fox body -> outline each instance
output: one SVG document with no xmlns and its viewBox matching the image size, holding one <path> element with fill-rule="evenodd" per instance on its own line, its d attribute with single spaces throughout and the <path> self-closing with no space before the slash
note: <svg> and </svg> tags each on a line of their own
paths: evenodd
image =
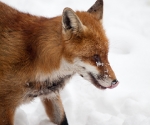
<svg viewBox="0 0 150 125">
<path fill-rule="evenodd" d="M 108 40 L 103 29 L 102 23 L 103 9 L 103 0 L 97 0 L 93 6 L 86 12 L 81 12 L 79 11 L 75 12 L 69 8 L 65 8 L 61 16 L 59 16 L 52 18 L 39 17 L 24 13 L 18 11 L 1 2 L 0 3 L 0 73 L 0 125 L 14 125 L 14 114 L 17 107 L 22 104 L 30 101 L 36 97 L 40 97 L 46 112 L 51 121 L 59 125 L 68 125 L 68 124 L 59 94 L 59 90 L 64 87 L 65 83 L 76 73 L 77 73 L 100 89 L 113 88 L 117 86 L 118 82 L 114 73 L 110 65 L 107 57 L 108 55 Z"/>
</svg>

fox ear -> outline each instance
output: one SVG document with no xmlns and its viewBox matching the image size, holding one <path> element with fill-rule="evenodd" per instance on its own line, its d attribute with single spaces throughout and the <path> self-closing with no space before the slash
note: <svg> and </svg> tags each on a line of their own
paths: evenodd
<svg viewBox="0 0 150 125">
<path fill-rule="evenodd" d="M 102 20 L 103 16 L 103 0 L 97 0 L 93 6 L 86 12 L 88 12 L 94 15 L 98 20 Z"/>
<path fill-rule="evenodd" d="M 65 32 L 70 31 L 75 34 L 77 34 L 82 31 L 83 31 L 83 28 L 84 26 L 78 17 L 73 10 L 69 8 L 65 8 L 62 15 L 62 19 L 63 31 Z"/>
</svg>

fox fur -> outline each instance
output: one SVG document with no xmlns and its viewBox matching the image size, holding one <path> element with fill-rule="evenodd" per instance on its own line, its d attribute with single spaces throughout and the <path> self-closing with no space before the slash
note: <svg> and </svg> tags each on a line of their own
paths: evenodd
<svg viewBox="0 0 150 125">
<path fill-rule="evenodd" d="M 78 11 L 74 12 L 71 8 L 65 8 L 61 16 L 50 18 L 34 16 L 26 13 L 21 12 L 1 2 L 0 3 L 0 74 L 0 125 L 14 125 L 14 116 L 16 108 L 22 104 L 29 102 L 36 97 L 40 97 L 46 112 L 51 121 L 59 125 L 68 125 L 67 119 L 65 113 L 59 93 L 59 90 L 63 88 L 70 78 L 76 73 L 77 73 L 100 89 L 113 88 L 117 86 L 118 82 L 114 73 L 109 63 L 108 58 L 109 44 L 102 25 L 103 9 L 103 0 L 97 0 L 93 6 L 87 11 Z"/>
</svg>

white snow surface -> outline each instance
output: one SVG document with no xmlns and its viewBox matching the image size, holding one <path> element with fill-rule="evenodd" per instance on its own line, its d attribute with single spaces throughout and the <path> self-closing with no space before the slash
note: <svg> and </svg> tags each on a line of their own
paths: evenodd
<svg viewBox="0 0 150 125">
<path fill-rule="evenodd" d="M 104 16 L 103 21 L 104 27 L 110 43 L 109 60 L 112 67 L 120 83 L 119 86 L 113 89 L 108 89 L 104 91 L 98 89 L 84 79 L 77 75 L 73 77 L 63 90 L 61 91 L 61 95 L 65 111 L 68 119 L 69 125 L 150 125 L 150 57 L 150 0 L 104 0 Z M 21 11 L 30 13 L 36 15 L 50 17 L 60 15 L 65 7 L 69 7 L 75 10 L 88 10 L 90 6 L 94 4 L 95 0 L 37 0 L 0 0 L 16 8 Z M 16 112 L 15 121 L 15 125 L 55 125 L 50 122 L 46 115 L 43 106 L 38 98 L 29 104 L 23 105 L 18 108 Z"/>
</svg>

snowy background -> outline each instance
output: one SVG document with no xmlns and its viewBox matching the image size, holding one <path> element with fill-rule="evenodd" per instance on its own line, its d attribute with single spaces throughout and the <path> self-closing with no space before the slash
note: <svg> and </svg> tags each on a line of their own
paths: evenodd
<svg viewBox="0 0 150 125">
<path fill-rule="evenodd" d="M 150 0 L 104 0 L 104 18 L 103 22 L 105 30 L 110 42 L 110 50 L 109 57 L 110 63 L 120 83 L 118 87 L 114 89 L 108 89 L 104 91 L 99 90 L 90 83 L 81 78 L 77 75 L 74 77 L 61 93 L 62 99 L 66 113 L 68 119 L 69 125 L 150 125 Z M 51 17 L 58 15 L 62 13 L 63 8 L 68 7 L 72 8 L 74 10 L 87 10 L 90 6 L 94 4 L 95 0 L 28 0 L 0 0 L 16 8 L 21 11 L 26 12 L 36 15 Z M 41 105 L 40 100 L 36 99 L 36 100 L 26 105 L 21 106 L 16 113 L 15 121 L 15 125 L 55 125 L 50 122 L 45 114 L 42 104 Z"/>
</svg>

